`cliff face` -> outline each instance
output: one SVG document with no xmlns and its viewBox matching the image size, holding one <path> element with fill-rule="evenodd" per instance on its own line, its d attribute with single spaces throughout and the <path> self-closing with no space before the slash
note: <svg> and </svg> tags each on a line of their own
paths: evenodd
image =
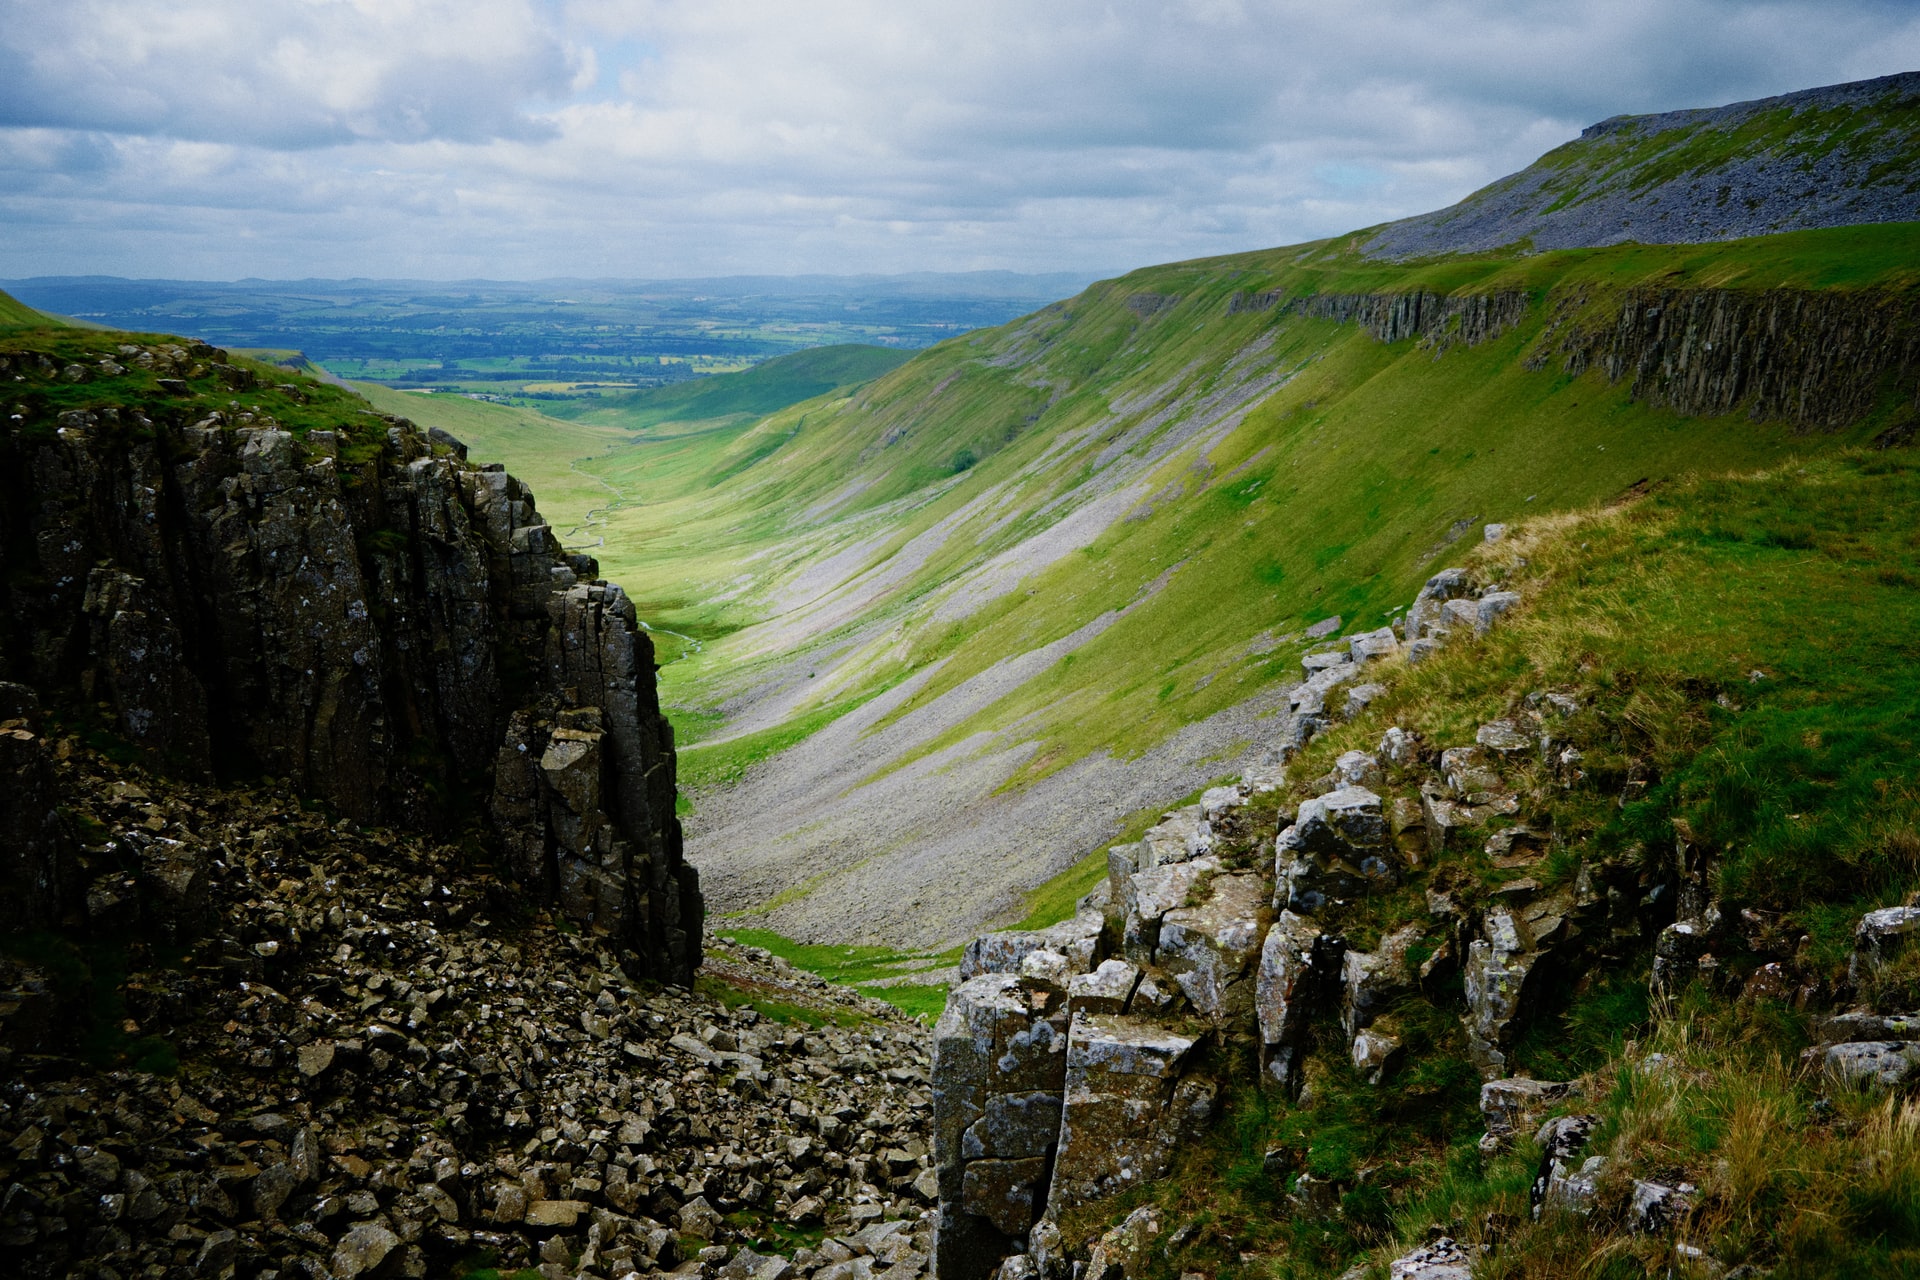
<svg viewBox="0 0 1920 1280">
<path fill-rule="evenodd" d="M 1586 288 L 1556 289 L 1545 294 L 1546 323 L 1523 357 L 1524 367 L 1537 371 L 1556 366 L 1574 377 L 1596 370 L 1611 383 L 1627 382 L 1634 398 L 1691 415 L 1719 415 L 1744 410 L 1755 420 L 1783 420 L 1805 428 L 1830 430 L 1848 427 L 1871 413 L 1884 392 L 1911 399 L 1920 353 L 1920 318 L 1910 297 L 1883 290 L 1831 291 L 1795 289 L 1631 288 L 1597 298 Z M 1228 315 L 1279 308 L 1294 314 L 1358 325 L 1382 343 L 1415 338 L 1434 350 L 1494 340 L 1523 321 L 1535 300 L 1525 289 L 1445 295 L 1424 291 L 1286 297 L 1277 291 L 1237 294 L 1228 302 Z"/>
<path fill-rule="evenodd" d="M 458 443 L 370 413 L 348 396 L 310 384 L 265 385 L 212 349 L 124 342 L 108 352 L 65 350 L 82 339 L 62 339 L 62 350 L 33 350 L 16 338 L 0 369 L 16 397 L 0 446 L 0 555 L 6 606 L 0 625 L 0 679 L 34 687 L 49 706 L 110 717 L 113 732 L 169 770 L 195 778 L 279 777 L 358 823 L 386 821 L 445 831 L 480 819 L 522 883 L 587 927 L 620 940 L 640 973 L 686 983 L 697 965 L 702 905 L 695 872 L 681 858 L 671 729 L 657 706 L 650 643 L 619 587 L 598 581 L 591 557 L 565 555 L 525 487 L 498 468 L 469 465 Z M 65 884 L 60 855 L 46 842 L 19 872 Z M 15 896 L 6 909 L 12 925 L 37 923 L 44 906 Z"/>
<path fill-rule="evenodd" d="M 1528 368 L 1542 368 L 1557 360 L 1571 375 L 1598 367 L 1610 381 L 1631 380 L 1632 395 L 1691 415 L 1724 414 L 1744 407 L 1754 419 L 1780 419 L 1819 429 L 1839 429 L 1865 417 L 1885 389 L 1911 396 L 1916 362 L 1920 360 L 1920 322 L 1911 299 L 1876 291 L 1826 292 L 1805 290 L 1639 289 L 1630 291 L 1594 321 L 1555 317 L 1528 357 Z M 1569 315 L 1585 300 L 1577 296 L 1567 299 Z"/>
</svg>

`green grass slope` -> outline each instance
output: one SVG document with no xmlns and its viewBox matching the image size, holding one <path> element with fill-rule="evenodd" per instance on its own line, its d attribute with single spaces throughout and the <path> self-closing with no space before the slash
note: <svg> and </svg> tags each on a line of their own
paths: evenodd
<svg viewBox="0 0 1920 1280">
<path fill-rule="evenodd" d="M 912 358 L 911 351 L 857 344 L 842 344 L 804 350 L 764 361 L 749 369 L 635 392 L 599 397 L 553 408 L 556 416 L 613 424 L 635 431 L 670 421 L 696 421 L 765 413 L 879 376 Z"/>
<path fill-rule="evenodd" d="M 1338 614 L 1346 632 L 1380 625 L 1484 523 L 1591 504 L 1640 485 L 1700 472 L 1750 469 L 1871 439 L 1906 410 L 1896 387 L 1846 430 L 1809 435 L 1790 422 L 1689 416 L 1651 404 L 1596 370 L 1571 375 L 1552 357 L 1569 326 L 1610 324 L 1635 290 L 1814 291 L 1869 307 L 1904 304 L 1914 290 L 1920 225 L 1813 231 L 1723 244 L 1457 258 L 1397 267 L 1324 244 L 1152 268 L 1098 286 L 1020 322 L 947 342 L 871 382 L 743 423 L 684 426 L 579 463 L 625 498 L 605 519 L 604 571 L 627 586 L 652 624 L 684 637 L 662 687 L 706 739 L 682 757 L 687 776 L 745 785 L 735 808 L 766 810 L 777 778 L 833 725 L 859 708 L 859 732 L 832 749 L 887 742 L 856 774 L 831 778 L 839 810 L 904 769 L 933 767 L 950 781 L 990 753 L 1017 748 L 1018 760 L 960 798 L 928 792 L 977 816 L 1011 796 L 1101 760 L 1147 763 L 1193 725 L 1239 723 L 1150 787 L 1111 793 L 1102 815 L 1043 842 L 1018 829 L 980 825 L 981 921 L 1019 917 L 1023 891 L 1066 869 L 1117 827 L 1111 810 L 1165 802 L 1235 768 L 1260 734 L 1245 709 L 1296 679 L 1305 625 Z M 837 838 L 831 815 L 788 805 L 794 826 L 822 820 L 811 838 L 740 825 L 724 800 L 692 824 L 725 910 L 780 899 L 766 923 L 824 939 L 835 878 L 895 875 L 895 852 Z M 1416 291 L 1463 296 L 1523 293 L 1531 300 L 1519 321 L 1487 342 L 1377 340 L 1362 328 L 1247 300 Z M 942 939 L 867 932 L 865 939 L 927 946 Z"/>
<path fill-rule="evenodd" d="M 1514 1060 L 1519 1073 L 1582 1084 L 1562 1109 L 1598 1115 L 1591 1153 L 1610 1158 L 1591 1217 L 1530 1216 L 1528 1197 L 1539 1154 L 1524 1134 L 1509 1153 L 1480 1151 L 1479 1078 L 1465 1059 L 1458 976 L 1404 994 L 1386 1015 L 1410 1044 L 1406 1063 L 1371 1085 L 1349 1068 L 1337 1015 L 1325 1018 L 1297 1107 L 1248 1086 L 1174 1176 L 1101 1207 L 1085 1232 L 1149 1199 L 1192 1228 L 1152 1275 L 1333 1276 L 1404 1253 L 1435 1225 L 1487 1252 L 1477 1277 L 1707 1275 L 1744 1265 L 1779 1277 L 1909 1275 L 1920 1265 L 1920 1110 L 1908 1097 L 1851 1091 L 1802 1068 L 1798 1058 L 1829 1002 L 1904 1014 L 1920 995 L 1920 968 L 1910 956 L 1855 986 L 1846 973 L 1854 923 L 1864 911 L 1908 901 L 1920 884 L 1920 800 L 1911 765 L 1920 749 L 1920 683 L 1913 658 L 1920 615 L 1920 544 L 1909 517 L 1920 501 L 1920 457 L 1905 449 L 1840 453 L 1755 472 L 1679 481 L 1635 502 L 1529 521 L 1468 561 L 1480 575 L 1517 587 L 1526 603 L 1488 637 L 1450 647 L 1423 665 L 1384 664 L 1385 695 L 1298 758 L 1285 804 L 1308 796 L 1342 751 L 1374 749 L 1389 724 L 1418 732 L 1436 747 L 1472 741 L 1477 724 L 1526 711 L 1529 695 L 1552 689 L 1580 705 L 1553 733 L 1580 754 L 1578 778 L 1529 765 L 1514 820 L 1552 834 L 1552 850 L 1528 872 L 1546 892 L 1623 868 L 1664 866 L 1678 839 L 1706 856 L 1727 933 L 1713 947 L 1721 966 L 1664 1005 L 1647 997 L 1652 934 L 1568 942 L 1591 951 L 1554 981 L 1534 984 Z M 1335 925 L 1359 946 L 1412 922 L 1426 929 L 1423 956 L 1446 941 L 1426 892 L 1447 892 L 1468 911 L 1491 909 L 1513 886 L 1477 838 L 1423 860 L 1404 885 L 1353 902 Z M 1676 1253 L 1674 1235 L 1629 1233 L 1625 1209 L 1636 1179 L 1694 1183 L 1696 1209 L 1677 1237 L 1720 1263 L 1718 1271 Z M 1335 1194 L 1303 1209 L 1287 1193 L 1309 1172 Z M 1386 776 L 1382 794 L 1406 794 L 1420 773 Z M 1777 978 L 1746 982 L 1769 960 Z"/>
<path fill-rule="evenodd" d="M 60 319 L 38 311 L 20 302 L 4 291 L 0 291 L 0 329 L 26 329 L 63 326 L 65 322 Z"/>
</svg>

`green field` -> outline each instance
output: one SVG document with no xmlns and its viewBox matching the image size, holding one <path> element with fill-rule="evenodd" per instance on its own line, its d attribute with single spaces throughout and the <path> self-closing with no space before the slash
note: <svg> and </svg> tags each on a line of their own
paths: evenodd
<svg viewBox="0 0 1920 1280">
<path fill-rule="evenodd" d="M 730 376 L 712 377 L 639 391 L 603 394 L 552 407 L 551 412 L 562 417 L 591 420 L 634 431 L 669 422 L 692 422 L 770 413 L 846 386 L 866 382 L 903 364 L 913 352 L 851 343 L 815 348 L 775 357 Z"/>
</svg>

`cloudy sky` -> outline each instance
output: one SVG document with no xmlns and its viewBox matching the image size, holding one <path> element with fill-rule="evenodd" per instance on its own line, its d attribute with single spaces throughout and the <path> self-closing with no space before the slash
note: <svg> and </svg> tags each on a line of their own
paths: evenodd
<svg viewBox="0 0 1920 1280">
<path fill-rule="evenodd" d="M 1108 4 L 1062 0 L 238 0 L 0 0 L 0 277 L 91 273 L 202 278 L 348 276 L 537 278 L 984 269 L 1099 271 L 1310 239 L 1446 204 L 1612 114 L 1715 104 L 1920 67 L 1920 7 L 1907 0 L 1585 0 L 1146 0 Z"/>
</svg>

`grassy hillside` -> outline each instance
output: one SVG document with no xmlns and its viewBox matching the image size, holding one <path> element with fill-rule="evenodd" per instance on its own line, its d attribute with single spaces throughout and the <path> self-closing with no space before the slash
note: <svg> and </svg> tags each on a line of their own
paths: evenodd
<svg viewBox="0 0 1920 1280">
<path fill-rule="evenodd" d="M 35 328 L 61 325 L 63 321 L 27 306 L 3 291 L 0 291 L 0 329 Z"/>
<path fill-rule="evenodd" d="M 1634 399 L 1627 383 L 1560 369 L 1555 345 L 1572 327 L 1609 325 L 1634 289 L 1817 290 L 1877 307 L 1914 289 L 1920 226 L 1905 224 L 1800 233 L 1725 244 L 1455 258 L 1405 267 L 1364 259 L 1333 243 L 1152 268 L 1098 286 L 1014 324 L 949 341 L 868 384 L 747 421 L 674 425 L 578 464 L 624 498 L 606 517 L 603 565 L 638 600 L 651 624 L 681 635 L 662 688 L 703 741 L 683 755 L 683 775 L 735 786 L 697 799 L 692 834 L 725 911 L 778 901 L 762 922 L 822 941 L 851 925 L 857 940 L 932 947 L 984 921 L 1022 916 L 1026 890 L 1069 867 L 1114 831 L 1126 811 L 1172 800 L 1259 750 L 1258 700 L 1295 679 L 1305 625 L 1338 614 L 1344 632 L 1379 626 L 1488 522 L 1577 507 L 1699 471 L 1747 470 L 1872 439 L 1904 410 L 1893 387 L 1852 427 L 1821 435 L 1740 413 L 1696 418 Z M 1525 294 L 1525 314 L 1490 341 L 1377 340 L 1362 328 L 1248 300 L 1418 291 L 1444 295 Z M 928 803 L 973 814 L 975 915 L 945 937 L 900 933 L 902 921 L 844 910 L 847 886 L 934 886 L 936 825 L 915 830 L 905 778 Z M 1081 825 L 1040 829 L 1004 814 L 1051 780 L 1067 807 L 1098 769 L 1105 799 Z M 832 753 L 838 773 L 797 781 L 808 751 Z M 786 815 L 781 828 L 741 825 L 747 812 Z M 1184 732 L 1192 748 L 1169 769 L 1171 745 Z M 875 829 L 883 793 L 891 843 Z"/>
<path fill-rule="evenodd" d="M 559 416 L 618 425 L 632 431 L 671 421 L 701 421 L 741 415 L 766 414 L 798 402 L 876 377 L 911 359 L 911 351 L 855 344 L 842 344 L 805 350 L 767 360 L 748 369 L 655 388 L 557 405 L 552 412 Z"/>
<path fill-rule="evenodd" d="M 1920 623 L 1920 546 L 1908 517 L 1920 501 L 1920 457 L 1906 449 L 1841 453 L 1757 472 L 1680 481 L 1631 502 L 1531 520 L 1465 560 L 1479 576 L 1517 588 L 1526 603 L 1500 628 L 1413 668 L 1394 660 L 1375 670 L 1387 693 L 1296 760 L 1282 805 L 1313 794 L 1342 751 L 1374 751 L 1388 725 L 1416 732 L 1435 749 L 1472 740 L 1479 723 L 1524 714 L 1543 690 L 1579 706 L 1552 734 L 1579 753 L 1579 776 L 1522 763 L 1519 822 L 1552 834 L 1551 851 L 1521 874 L 1472 842 L 1422 858 L 1403 885 L 1355 901 L 1332 925 L 1359 947 L 1411 923 L 1423 928 L 1422 956 L 1446 946 L 1448 926 L 1429 912 L 1429 891 L 1447 894 L 1467 912 L 1490 911 L 1519 889 L 1548 894 L 1671 858 L 1677 839 L 1710 855 L 1710 886 L 1728 931 L 1713 947 L 1722 965 L 1664 1003 L 1648 1000 L 1651 935 L 1572 935 L 1557 980 L 1532 984 L 1514 1063 L 1520 1073 L 1582 1086 L 1560 1109 L 1598 1116 L 1590 1153 L 1610 1159 L 1590 1218 L 1529 1214 L 1529 1192 L 1540 1155 L 1524 1133 L 1509 1152 L 1482 1151 L 1478 1076 L 1465 1059 L 1459 979 L 1442 968 L 1382 1015 L 1410 1045 L 1405 1063 L 1372 1085 L 1349 1067 L 1335 1009 L 1322 1020 L 1298 1106 L 1248 1086 L 1175 1177 L 1102 1206 L 1087 1231 L 1150 1199 L 1190 1229 L 1152 1274 L 1326 1276 L 1402 1254 L 1434 1227 L 1491 1251 L 1476 1276 L 1723 1274 L 1688 1264 L 1667 1232 L 1636 1236 L 1625 1228 L 1633 1179 L 1694 1184 L 1696 1209 L 1677 1237 L 1729 1268 L 1745 1264 L 1778 1277 L 1908 1275 L 1920 1264 L 1920 1205 L 1911 1194 L 1920 1156 L 1920 1115 L 1912 1101 L 1842 1088 L 1798 1063 L 1828 1000 L 1903 1013 L 1920 994 L 1910 960 L 1855 988 L 1847 981 L 1853 926 L 1864 911 L 1904 902 L 1920 884 L 1920 794 L 1912 784 L 1920 721 L 1913 638 Z M 1332 1189 L 1306 1206 L 1288 1197 L 1304 1173 Z M 1372 785 L 1404 795 L 1421 771 L 1416 765 Z"/>
</svg>

